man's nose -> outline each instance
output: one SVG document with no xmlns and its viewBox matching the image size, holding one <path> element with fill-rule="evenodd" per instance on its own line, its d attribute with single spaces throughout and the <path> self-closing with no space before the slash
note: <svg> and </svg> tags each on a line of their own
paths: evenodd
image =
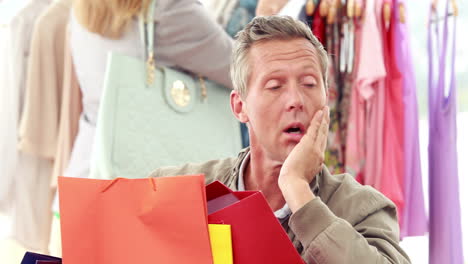
<svg viewBox="0 0 468 264">
<path fill-rule="evenodd" d="M 304 106 L 304 96 L 303 92 L 300 87 L 299 84 L 294 83 L 290 85 L 289 85 L 288 89 L 287 98 L 287 109 L 288 111 L 295 110 L 303 110 Z"/>
</svg>

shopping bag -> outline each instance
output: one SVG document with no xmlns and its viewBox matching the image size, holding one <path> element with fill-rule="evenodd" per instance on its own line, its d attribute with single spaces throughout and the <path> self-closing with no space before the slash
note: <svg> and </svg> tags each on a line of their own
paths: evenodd
<svg viewBox="0 0 468 264">
<path fill-rule="evenodd" d="M 40 254 L 31 252 L 26 252 L 21 262 L 21 264 L 37 264 L 41 263 L 46 264 L 44 263 L 56 264 L 60 264 L 62 263 L 61 258 Z"/>
<path fill-rule="evenodd" d="M 88 263 L 93 264 L 109 263 L 116 264 L 136 263 L 140 264 L 169 263 L 196 263 L 205 264 L 213 263 L 208 230 L 204 176 L 202 175 L 131 179 L 118 178 L 113 180 L 106 180 L 60 177 L 58 182 L 62 241 L 62 256 L 64 263 L 69 264 Z"/>
<path fill-rule="evenodd" d="M 233 191 L 218 181 L 216 181 L 206 186 L 206 192 L 208 204 L 208 219 L 209 223 L 221 223 L 231 225 L 233 253 L 234 264 L 256 264 L 260 263 L 279 264 L 300 264 L 304 263 L 288 236 L 272 211 L 263 195 L 260 191 Z"/>
<path fill-rule="evenodd" d="M 213 264 L 233 264 L 232 246 L 231 233 L 231 229 L 230 225 L 218 224 L 209 224 L 209 230 L 211 246 L 213 257 Z"/>
</svg>

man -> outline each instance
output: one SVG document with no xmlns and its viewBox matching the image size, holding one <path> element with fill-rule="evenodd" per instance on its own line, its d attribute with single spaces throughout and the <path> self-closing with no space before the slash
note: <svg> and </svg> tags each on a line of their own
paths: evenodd
<svg viewBox="0 0 468 264">
<path fill-rule="evenodd" d="M 362 186 L 350 176 L 345 174 L 332 176 L 322 164 L 326 145 L 329 119 L 329 111 L 327 105 L 327 53 L 307 26 L 300 22 L 287 17 L 272 16 L 268 17 L 257 17 L 238 34 L 232 58 L 231 75 L 235 89 L 231 94 L 231 109 L 239 121 L 247 124 L 252 147 L 242 150 L 237 158 L 211 161 L 203 164 L 188 164 L 178 168 L 173 167 L 158 169 L 151 175 L 155 177 L 161 176 L 205 173 L 207 183 L 218 180 L 234 190 L 261 190 L 298 251 L 307 263 L 409 263 L 409 258 L 398 245 L 399 233 L 395 205 L 381 194 L 369 187 Z"/>
</svg>

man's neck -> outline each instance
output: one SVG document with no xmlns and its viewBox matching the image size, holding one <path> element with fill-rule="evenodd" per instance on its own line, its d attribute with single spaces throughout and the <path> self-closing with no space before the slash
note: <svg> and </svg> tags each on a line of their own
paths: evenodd
<svg viewBox="0 0 468 264">
<path fill-rule="evenodd" d="M 284 206 L 285 202 L 281 191 L 278 185 L 278 179 L 282 163 L 268 159 L 269 158 L 264 155 L 262 150 L 252 147 L 250 151 L 250 160 L 245 169 L 244 174 L 244 184 L 246 190 L 261 190 L 273 211 L 280 209 Z"/>
</svg>

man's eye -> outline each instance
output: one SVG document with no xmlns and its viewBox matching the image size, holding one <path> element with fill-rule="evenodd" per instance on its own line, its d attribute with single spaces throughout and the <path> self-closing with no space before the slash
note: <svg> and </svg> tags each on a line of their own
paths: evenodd
<svg viewBox="0 0 468 264">
<path fill-rule="evenodd" d="M 281 88 L 281 82 L 280 82 L 277 80 L 271 80 L 267 82 L 265 86 L 266 88 L 267 89 L 272 90 L 276 90 L 280 88 Z"/>
<path fill-rule="evenodd" d="M 279 85 L 275 86 L 269 87 L 266 89 L 275 90 L 279 89 L 282 87 Z"/>
<path fill-rule="evenodd" d="M 312 76 L 305 76 L 302 80 L 303 85 L 310 88 L 313 88 L 317 86 L 317 82 L 315 78 Z"/>
</svg>

